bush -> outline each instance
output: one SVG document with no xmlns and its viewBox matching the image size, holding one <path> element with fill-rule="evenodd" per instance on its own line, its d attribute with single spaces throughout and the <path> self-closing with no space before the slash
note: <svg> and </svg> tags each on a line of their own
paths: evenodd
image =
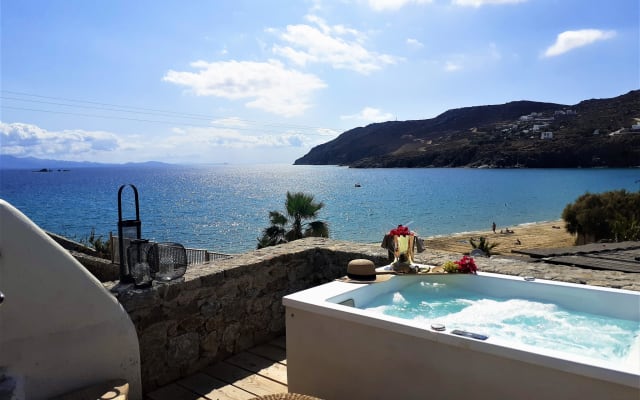
<svg viewBox="0 0 640 400">
<path fill-rule="evenodd" d="M 490 243 L 485 237 L 481 236 L 480 235 L 478 243 L 477 241 L 477 244 L 474 238 L 470 238 L 469 242 L 473 249 L 478 249 L 485 253 L 487 257 L 491 256 L 493 248 L 498 247 L 498 243 Z"/>
<path fill-rule="evenodd" d="M 95 228 L 92 228 L 88 238 L 84 238 L 80 240 L 80 244 L 86 245 L 93 248 L 97 252 L 96 256 L 105 259 L 111 259 L 111 241 L 107 239 L 108 240 L 103 240 L 102 236 L 96 236 L 95 232 Z"/>
<path fill-rule="evenodd" d="M 576 244 L 580 244 L 607 240 L 612 241 L 640 240 L 640 191 L 635 193 L 624 190 L 618 190 L 595 194 L 587 193 L 581 196 L 573 203 L 567 205 L 563 211 L 562 217 L 565 222 L 565 228 L 569 233 L 578 235 Z"/>
</svg>

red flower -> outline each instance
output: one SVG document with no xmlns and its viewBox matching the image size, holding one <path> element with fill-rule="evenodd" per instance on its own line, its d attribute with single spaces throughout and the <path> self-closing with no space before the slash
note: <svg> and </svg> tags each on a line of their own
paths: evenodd
<svg viewBox="0 0 640 400">
<path fill-rule="evenodd" d="M 471 257 L 464 255 L 460 260 L 455 262 L 458 266 L 458 272 L 463 273 L 467 273 L 476 274 L 477 270 L 474 259 Z"/>
<path fill-rule="evenodd" d="M 397 236 L 404 235 L 410 235 L 411 233 L 408 227 L 402 225 L 398 225 L 398 227 L 393 229 L 389 231 L 389 235 L 393 235 Z"/>
</svg>

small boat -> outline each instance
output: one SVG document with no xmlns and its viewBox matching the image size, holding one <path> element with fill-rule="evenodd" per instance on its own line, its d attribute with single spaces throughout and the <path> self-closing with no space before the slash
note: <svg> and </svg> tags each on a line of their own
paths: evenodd
<svg viewBox="0 0 640 400">
<path fill-rule="evenodd" d="M 361 184 L 357 183 L 353 186 L 357 187 L 361 187 Z"/>
</svg>

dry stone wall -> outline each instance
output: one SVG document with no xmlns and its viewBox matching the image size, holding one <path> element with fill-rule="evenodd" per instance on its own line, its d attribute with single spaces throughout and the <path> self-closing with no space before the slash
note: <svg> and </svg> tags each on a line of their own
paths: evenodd
<svg viewBox="0 0 640 400">
<path fill-rule="evenodd" d="M 386 250 L 382 249 L 361 253 L 350 243 L 310 238 L 275 247 L 257 250 L 230 259 L 189 267 L 183 281 L 170 284 L 156 284 L 150 289 L 119 288 L 112 282 L 105 286 L 116 291 L 118 299 L 129 314 L 138 332 L 141 356 L 143 388 L 145 392 L 198 371 L 212 363 L 283 334 L 285 330 L 283 296 L 330 281 L 345 274 L 348 260 L 365 256 L 382 265 L 386 259 Z"/>
<path fill-rule="evenodd" d="M 183 281 L 170 284 L 156 284 L 150 289 L 121 288 L 113 282 L 104 284 L 109 289 L 113 289 L 118 299 L 129 314 L 137 330 L 141 351 L 143 391 L 147 393 L 153 389 L 194 373 L 217 361 L 283 334 L 285 330 L 283 296 L 330 281 L 346 274 L 346 263 L 355 258 L 368 258 L 379 266 L 388 264 L 387 251 L 378 244 L 362 244 L 318 238 L 307 238 L 283 245 L 257 250 L 228 259 L 189 267 Z M 494 257 L 490 259 L 476 259 L 479 269 L 483 271 L 550 279 L 636 290 L 640 290 L 640 274 L 595 271 Z M 428 250 L 416 256 L 416 262 L 439 265 L 448 260 L 457 260 L 461 255 Z"/>
</svg>

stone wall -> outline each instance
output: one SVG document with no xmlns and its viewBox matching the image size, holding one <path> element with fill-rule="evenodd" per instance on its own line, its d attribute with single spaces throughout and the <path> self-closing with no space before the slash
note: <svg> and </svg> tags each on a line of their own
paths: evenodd
<svg viewBox="0 0 640 400">
<path fill-rule="evenodd" d="M 93 275 L 101 282 L 106 282 L 118 280 L 120 275 L 119 268 L 119 264 L 114 264 L 107 260 L 71 250 L 70 251 L 71 255 L 77 260 Z"/>
<path fill-rule="evenodd" d="M 143 391 L 147 393 L 157 387 L 198 371 L 212 363 L 284 334 L 285 330 L 283 296 L 330 281 L 346 274 L 346 265 L 353 258 L 367 257 L 382 266 L 386 263 L 386 250 L 372 246 L 314 238 L 309 238 L 280 246 L 265 248 L 213 263 L 190 266 L 187 270 L 184 281 L 166 285 L 154 283 L 153 288 L 120 290 L 113 282 L 105 285 L 109 289 L 114 289 L 120 302 L 128 312 L 138 332 L 141 354 Z"/>
<path fill-rule="evenodd" d="M 378 244 L 361 244 L 317 238 L 307 238 L 283 245 L 253 251 L 230 259 L 189 267 L 183 281 L 166 285 L 154 283 L 152 288 L 139 290 L 120 288 L 114 282 L 104 285 L 110 289 L 114 289 L 120 302 L 128 312 L 138 332 L 142 366 L 143 391 L 147 393 L 157 387 L 194 373 L 212 363 L 267 341 L 285 333 L 283 296 L 330 281 L 346 274 L 346 264 L 353 258 L 369 258 L 378 266 L 388 264 L 387 251 Z M 521 260 L 493 257 L 489 259 L 476 259 L 479 269 L 485 271 L 636 290 L 640 290 L 640 274 L 628 274 L 612 271 L 594 271 Z M 417 262 L 440 266 L 445 260 L 457 260 L 461 255 L 428 250 L 416 256 Z"/>
</svg>

